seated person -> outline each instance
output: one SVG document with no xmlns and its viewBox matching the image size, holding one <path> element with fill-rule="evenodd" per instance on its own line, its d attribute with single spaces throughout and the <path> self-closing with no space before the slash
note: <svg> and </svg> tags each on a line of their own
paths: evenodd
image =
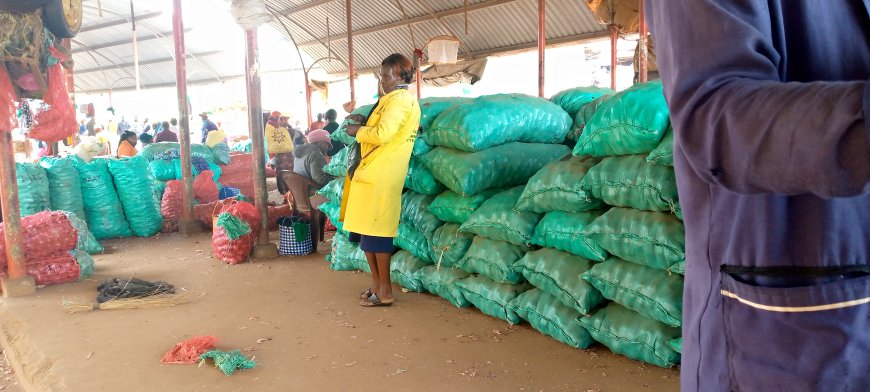
<svg viewBox="0 0 870 392">
<path fill-rule="evenodd" d="M 145 133 L 143 133 L 139 138 L 140 143 L 143 148 L 147 146 L 152 143 L 154 138 L 151 134 Z"/>
<path fill-rule="evenodd" d="M 276 156 L 276 166 L 279 191 L 287 196 L 288 201 L 292 198 L 292 203 L 295 211 L 306 213 L 310 212 L 311 207 L 321 204 L 324 200 L 319 200 L 319 196 L 312 197 L 309 205 L 302 195 L 312 196 L 315 191 L 324 187 L 328 182 L 332 181 L 334 177 L 324 172 L 323 168 L 327 164 L 326 153 L 331 146 L 331 142 L 327 131 L 321 130 L 315 130 L 308 135 L 306 144 L 298 146 L 292 155 L 293 159 L 292 170 L 282 171 L 279 162 Z M 289 195 L 284 190 L 289 190 Z"/>
</svg>

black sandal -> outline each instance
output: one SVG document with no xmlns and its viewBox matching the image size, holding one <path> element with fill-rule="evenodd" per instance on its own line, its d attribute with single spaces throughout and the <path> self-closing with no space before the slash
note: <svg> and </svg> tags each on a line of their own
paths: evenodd
<svg viewBox="0 0 870 392">
<path fill-rule="evenodd" d="M 360 302 L 360 305 L 364 307 L 387 307 L 391 306 L 394 302 L 383 302 L 378 298 L 376 294 L 372 294 L 369 298 Z"/>
<path fill-rule="evenodd" d="M 359 299 L 364 300 L 366 300 L 370 298 L 373 294 L 373 293 L 370 288 L 363 292 L 359 295 Z"/>
</svg>

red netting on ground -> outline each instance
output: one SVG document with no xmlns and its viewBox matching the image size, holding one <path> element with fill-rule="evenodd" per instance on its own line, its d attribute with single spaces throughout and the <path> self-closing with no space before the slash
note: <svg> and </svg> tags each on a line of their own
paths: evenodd
<svg viewBox="0 0 870 392">
<path fill-rule="evenodd" d="M 45 256 L 71 251 L 76 248 L 78 239 L 78 232 L 70 223 L 65 213 L 60 211 L 45 211 L 22 218 L 21 222 L 22 232 L 22 240 L 26 259 L 28 263 L 37 261 Z M 5 229 L 3 223 L 0 223 L 0 267 L 5 267 L 6 263 L 5 252 L 5 239 L 4 235 Z"/>
<path fill-rule="evenodd" d="M 218 339 L 213 336 L 196 336 L 178 343 L 172 349 L 165 353 L 160 362 L 167 364 L 194 364 L 199 362 L 199 356 L 212 349 L 216 346 Z"/>
<path fill-rule="evenodd" d="M 250 199 L 254 198 L 253 160 L 253 154 L 231 154 L 231 160 L 229 165 L 222 166 L 222 173 L 220 179 L 222 185 L 240 189 L 242 194 Z"/>
<path fill-rule="evenodd" d="M 9 132 L 17 126 L 16 107 L 17 97 L 12 82 L 7 73 L 5 67 L 0 66 L 0 132 Z"/>
<path fill-rule="evenodd" d="M 33 260 L 29 259 L 26 264 L 26 270 L 28 274 L 34 278 L 36 285 L 50 285 L 77 282 L 80 274 L 80 268 L 74 257 L 68 251 L 62 253 L 38 258 Z"/>
<path fill-rule="evenodd" d="M 212 241 L 214 256 L 220 260 L 228 264 L 238 264 L 247 261 L 254 243 L 256 236 L 250 234 L 242 236 L 235 240 L 231 240 L 224 229 L 214 224 L 213 229 L 213 236 Z"/>
<path fill-rule="evenodd" d="M 44 102 L 50 106 L 47 110 L 39 110 L 34 117 L 35 125 L 30 131 L 28 137 L 50 143 L 57 142 L 75 134 L 78 129 L 76 118 L 75 109 L 70 100 L 66 83 L 66 78 L 61 63 L 57 63 L 49 68 L 47 90 L 43 98 Z"/>
<path fill-rule="evenodd" d="M 194 180 L 193 184 L 194 196 L 200 203 L 205 204 L 218 201 L 219 197 L 219 189 L 213 178 L 213 173 L 211 170 L 207 170 L 200 173 Z"/>
<path fill-rule="evenodd" d="M 161 214 L 164 219 L 180 219 L 183 214 L 183 182 L 179 180 L 171 180 L 166 183 L 166 187 L 164 191 L 161 203 Z"/>
</svg>

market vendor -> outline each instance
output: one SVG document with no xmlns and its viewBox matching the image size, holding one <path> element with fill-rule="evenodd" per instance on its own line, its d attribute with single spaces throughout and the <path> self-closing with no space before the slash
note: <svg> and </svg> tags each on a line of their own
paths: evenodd
<svg viewBox="0 0 870 392">
<path fill-rule="evenodd" d="M 178 142 L 178 138 L 177 133 L 173 132 L 169 122 L 164 121 L 162 124 L 162 129 L 155 137 L 155 142 Z"/>
<path fill-rule="evenodd" d="M 310 179 L 316 186 L 316 190 L 321 188 L 335 178 L 322 170 L 327 165 L 326 153 L 333 146 L 327 131 L 321 129 L 310 132 L 307 138 L 307 143 L 297 147 L 294 152 L 294 160 L 293 171 Z"/>
<path fill-rule="evenodd" d="M 121 136 L 119 141 L 118 150 L 116 156 L 119 158 L 132 157 L 136 155 L 138 150 L 134 147 L 138 141 L 138 137 L 135 132 L 131 131 L 125 131 Z"/>
</svg>

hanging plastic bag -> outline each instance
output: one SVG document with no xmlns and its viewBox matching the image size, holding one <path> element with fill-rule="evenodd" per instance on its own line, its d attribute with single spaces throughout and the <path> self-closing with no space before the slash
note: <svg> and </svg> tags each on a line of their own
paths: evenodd
<svg viewBox="0 0 870 392">
<path fill-rule="evenodd" d="M 65 75 L 61 63 L 59 62 L 48 69 L 48 87 L 43 99 L 50 108 L 36 112 L 34 119 L 36 124 L 29 132 L 28 137 L 50 143 L 58 142 L 77 133 L 78 127 L 76 120 L 75 110 L 69 98 Z"/>
<path fill-rule="evenodd" d="M 295 146 L 288 130 L 284 127 L 276 127 L 267 123 L 265 137 L 267 145 L 268 154 L 293 153 Z"/>
</svg>

